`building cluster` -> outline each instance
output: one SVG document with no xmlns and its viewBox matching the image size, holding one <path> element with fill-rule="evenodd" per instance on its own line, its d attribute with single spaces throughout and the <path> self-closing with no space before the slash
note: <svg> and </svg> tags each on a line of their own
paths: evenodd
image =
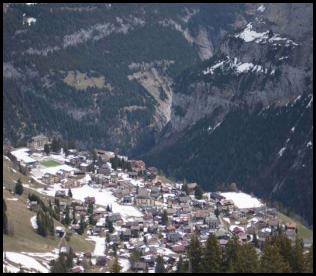
<svg viewBox="0 0 316 276">
<path fill-rule="evenodd" d="M 71 150 L 64 163 L 77 169 L 75 174 L 65 170 L 60 170 L 53 174 L 44 174 L 40 180 L 48 186 L 59 182 L 63 189 L 73 189 L 82 185 L 88 185 L 95 188 L 97 194 L 99 190 L 108 189 L 117 198 L 117 202 L 123 206 L 134 206 L 142 213 L 142 217 L 135 217 L 123 218 L 120 213 L 113 212 L 110 204 L 106 207 L 97 206 L 95 197 L 87 197 L 82 201 L 71 199 L 71 203 L 68 207 L 71 222 L 68 228 L 72 233 L 80 232 L 80 222 L 82 217 L 87 224 L 86 231 L 88 236 L 104 237 L 105 242 L 104 251 L 96 259 L 94 265 L 103 266 L 111 259 L 111 255 L 115 250 L 117 257 L 129 260 L 130 264 L 129 270 L 136 272 L 154 272 L 156 256 L 163 255 L 167 271 L 174 271 L 180 255 L 186 258 L 186 250 L 193 233 L 199 235 L 201 243 L 205 242 L 210 233 L 214 234 L 223 248 L 234 235 L 242 243 L 255 243 L 259 253 L 263 243 L 267 237 L 277 231 L 283 230 L 291 240 L 295 242 L 296 230 L 296 225 L 289 224 L 285 225 L 279 223 L 277 210 L 263 205 L 259 207 L 243 209 L 237 208 L 233 201 L 227 199 L 218 193 L 212 192 L 203 194 L 201 199 L 196 198 L 195 191 L 198 187 L 197 183 L 186 183 L 186 189 L 183 189 L 183 183 L 172 183 L 161 179 L 156 168 L 152 167 L 147 168 L 145 163 L 140 160 L 130 160 L 126 157 L 120 157 L 131 164 L 131 171 L 119 169 L 113 170 L 109 161 L 115 156 L 112 152 L 101 150 L 96 150 L 97 162 L 92 159 L 91 153 Z M 68 193 L 61 189 L 56 191 L 55 197 L 59 198 L 61 215 L 65 216 L 66 208 L 69 203 Z M 86 258 L 92 258 L 92 252 L 87 252 L 78 259 L 76 267 L 80 266 L 80 261 Z M 88 210 L 93 205 L 93 224 L 90 224 L 91 217 Z M 64 229 L 56 228 L 56 235 L 63 236 Z M 36 202 L 30 202 L 30 208 L 36 208 Z M 135 251 L 139 252 L 139 257 L 134 259 Z M 88 181 L 81 180 L 88 175 Z"/>
</svg>

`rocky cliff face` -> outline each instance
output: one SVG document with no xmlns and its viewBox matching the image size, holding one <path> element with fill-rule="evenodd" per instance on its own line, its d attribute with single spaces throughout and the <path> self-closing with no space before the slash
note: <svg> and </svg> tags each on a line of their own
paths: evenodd
<svg viewBox="0 0 316 276">
<path fill-rule="evenodd" d="M 312 77 L 312 38 L 311 9 L 309 5 L 298 9 L 296 5 L 277 6 L 275 12 L 275 4 L 266 6 L 261 5 L 257 8 L 252 6 L 248 11 L 251 15 L 251 21 L 236 31 L 226 35 L 214 57 L 206 62 L 183 73 L 178 79 L 175 85 L 169 132 L 179 132 L 192 125 L 200 119 L 216 111 L 218 117 L 214 123 L 218 123 L 231 108 L 242 105 L 253 106 L 260 103 L 266 106 L 273 104 L 284 105 L 307 89 L 311 89 Z M 291 19 L 295 18 L 300 26 L 300 36 L 293 26 L 284 27 Z"/>
<path fill-rule="evenodd" d="M 202 60 L 206 60 L 213 56 L 214 50 L 222 38 L 243 15 L 242 5 L 216 4 L 212 6 L 197 4 L 144 5 L 104 4 L 39 4 L 35 5 L 11 4 L 6 6 L 4 17 L 4 98 L 5 104 L 4 137 L 13 143 L 23 143 L 31 136 L 41 132 L 48 133 L 58 133 L 66 139 L 76 140 L 82 147 L 99 146 L 119 150 L 126 153 L 135 153 L 144 152 L 155 143 L 157 136 L 170 120 L 173 91 L 172 85 L 176 76 L 184 69 Z"/>
<path fill-rule="evenodd" d="M 312 4 L 254 4 L 246 6 L 244 15 L 231 31 L 226 33 L 211 58 L 186 70 L 175 79 L 173 87 L 173 95 L 170 121 L 161 133 L 159 143 L 142 157 L 149 163 L 162 169 L 168 174 L 181 179 L 186 178 L 191 181 L 197 181 L 208 190 L 213 190 L 235 181 L 241 189 L 257 194 L 271 203 L 280 205 L 302 217 L 311 225 L 313 220 L 312 203 L 313 180 L 312 134 L 313 125 L 312 112 L 313 95 Z"/>
</svg>

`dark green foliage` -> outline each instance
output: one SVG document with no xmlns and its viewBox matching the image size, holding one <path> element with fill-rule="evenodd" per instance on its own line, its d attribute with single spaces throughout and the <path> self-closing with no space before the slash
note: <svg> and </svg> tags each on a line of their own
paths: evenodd
<svg viewBox="0 0 316 276">
<path fill-rule="evenodd" d="M 159 255 L 156 259 L 155 272 L 156 273 L 165 273 L 167 272 L 165 268 L 164 263 L 163 257 Z"/>
<path fill-rule="evenodd" d="M 51 216 L 46 212 L 44 212 L 42 208 L 39 208 L 38 213 L 37 211 L 36 221 L 38 226 L 37 231 L 38 234 L 44 237 L 45 237 L 48 235 L 54 235 L 54 222 Z"/>
<path fill-rule="evenodd" d="M 210 133 L 206 130 L 211 125 L 210 118 L 201 119 L 179 139 L 171 145 L 142 158 L 147 163 L 164 170 L 167 176 L 172 176 L 179 180 L 185 178 L 189 181 L 197 182 L 206 190 L 213 191 L 219 188 L 222 183 L 237 183 L 238 188 L 248 193 L 252 192 L 257 196 L 271 202 L 280 202 L 289 210 L 306 219 L 309 225 L 313 220 L 312 211 L 313 193 L 311 184 L 313 179 L 312 170 L 313 159 L 312 148 L 306 146 L 307 142 L 313 140 L 312 125 L 313 125 L 312 108 L 306 107 L 311 97 L 305 94 L 294 104 L 289 104 L 285 107 L 271 107 L 264 110 L 259 107 L 253 110 L 241 109 L 234 110 L 227 114 L 220 126 Z M 287 149 L 281 158 L 278 153 L 288 139 Z M 282 182 L 282 186 L 271 193 L 274 187 Z M 295 126 L 295 132 L 291 132 L 292 126 Z"/>
<path fill-rule="evenodd" d="M 259 262 L 257 254 L 255 248 L 250 244 L 246 244 L 242 245 L 239 245 L 237 248 L 236 260 L 233 266 L 234 268 L 234 272 L 239 273 L 255 273 L 259 271 Z"/>
<path fill-rule="evenodd" d="M 217 273 L 221 272 L 222 266 L 222 262 L 221 249 L 219 244 L 218 241 L 214 235 L 210 234 L 207 240 L 205 250 L 204 248 L 203 261 L 203 268 L 204 272 L 211 273 Z"/>
<path fill-rule="evenodd" d="M 163 210 L 162 219 L 162 224 L 164 225 L 168 225 L 168 215 L 166 210 Z"/>
<path fill-rule="evenodd" d="M 110 272 L 113 273 L 118 273 L 120 272 L 122 267 L 120 265 L 118 259 L 118 257 L 115 257 L 113 261 L 113 263 L 110 269 Z"/>
<path fill-rule="evenodd" d="M 308 253 L 306 254 L 305 255 L 305 271 L 303 272 L 312 273 L 313 273 L 313 245 L 311 245 L 311 246 Z"/>
<path fill-rule="evenodd" d="M 51 147 L 51 151 L 54 152 L 59 152 L 62 146 L 62 142 L 60 138 L 56 137 L 55 136 L 52 140 Z"/>
<path fill-rule="evenodd" d="M 50 149 L 49 144 L 45 144 L 44 147 L 44 151 L 46 155 L 49 155 L 50 151 Z"/>
<path fill-rule="evenodd" d="M 20 195 L 24 194 L 23 193 L 23 189 L 24 191 L 22 183 L 20 179 L 21 178 L 19 178 L 16 183 L 15 188 L 15 194 Z"/>
<path fill-rule="evenodd" d="M 290 270 L 289 265 L 279 253 L 277 246 L 268 244 L 264 247 L 263 255 L 261 258 L 261 266 L 260 271 L 264 273 L 283 273 L 290 272 Z"/>
<path fill-rule="evenodd" d="M 65 216 L 64 223 L 65 225 L 69 225 L 70 223 L 70 216 L 69 211 L 70 213 L 69 208 L 69 207 L 67 204 L 65 211 Z"/>
<path fill-rule="evenodd" d="M 189 194 L 189 190 L 187 184 L 188 183 L 184 183 L 182 187 L 182 189 L 188 196 Z"/>
<path fill-rule="evenodd" d="M 115 155 L 115 157 L 111 158 L 110 161 L 111 164 L 113 169 L 116 170 L 118 168 L 120 168 L 124 170 L 126 169 L 126 170 L 130 171 L 132 170 L 131 165 L 128 161 L 126 161 L 122 158 L 120 158 Z"/>
<path fill-rule="evenodd" d="M 80 228 L 78 232 L 81 236 L 84 232 L 86 227 L 86 222 L 85 224 L 84 218 L 85 217 L 81 216 L 79 224 Z"/>
<path fill-rule="evenodd" d="M 106 225 L 107 223 L 107 227 L 109 231 L 109 233 L 113 233 L 114 231 L 114 229 L 113 222 L 108 219 L 107 218 Z"/>
<path fill-rule="evenodd" d="M 68 197 L 72 198 L 72 192 L 70 188 L 68 190 Z"/>
<path fill-rule="evenodd" d="M 177 266 L 176 273 L 184 273 L 188 272 L 188 263 L 187 261 L 183 261 L 182 255 L 180 255 L 179 260 L 177 263 Z"/>
<path fill-rule="evenodd" d="M 73 259 L 75 256 L 75 254 L 71 246 L 68 253 L 60 253 L 58 258 L 57 259 L 52 261 L 50 265 L 52 266 L 51 269 L 51 273 L 65 273 L 69 272 L 73 265 Z"/>
<path fill-rule="evenodd" d="M 202 199 L 203 192 L 200 186 L 198 184 L 195 189 L 195 195 L 196 199 L 200 200 L 201 199 Z"/>
<path fill-rule="evenodd" d="M 190 243 L 188 247 L 189 268 L 190 271 L 189 272 L 195 273 L 199 273 L 203 272 L 203 265 L 201 257 L 202 253 L 202 247 L 199 240 L 197 235 L 193 234 L 195 235 L 192 235 Z"/>
</svg>

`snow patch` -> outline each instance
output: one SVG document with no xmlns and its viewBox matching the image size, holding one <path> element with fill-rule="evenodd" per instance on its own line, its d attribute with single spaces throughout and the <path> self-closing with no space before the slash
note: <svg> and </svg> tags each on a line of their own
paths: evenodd
<svg viewBox="0 0 316 276">
<path fill-rule="evenodd" d="M 248 194 L 241 192 L 225 192 L 219 194 L 221 195 L 227 199 L 229 199 L 233 201 L 234 205 L 236 205 L 236 207 L 240 209 L 247 208 L 255 208 L 263 206 L 263 204 L 257 198 L 253 197 Z"/>
<path fill-rule="evenodd" d="M 257 9 L 257 11 L 262 12 L 266 11 L 264 10 L 266 9 L 264 5 L 260 5 Z"/>
<path fill-rule="evenodd" d="M 95 256 L 105 256 L 105 250 L 106 246 L 105 239 L 104 237 L 92 236 L 87 236 L 89 237 L 85 239 L 87 240 L 91 240 L 95 242 L 95 248 L 93 254 Z"/>
<path fill-rule="evenodd" d="M 34 229 L 38 229 L 37 218 L 36 214 L 35 216 L 31 217 L 30 222 L 31 220 L 31 224 L 33 228 Z"/>
<path fill-rule="evenodd" d="M 286 149 L 286 147 L 282 147 L 278 153 L 279 156 L 281 157 Z"/>
<path fill-rule="evenodd" d="M 34 269 L 42 273 L 48 273 L 49 271 L 47 268 L 42 265 L 37 261 L 33 258 L 20 253 L 14 252 L 5 252 L 6 259 L 12 262 L 30 269 Z"/>
</svg>

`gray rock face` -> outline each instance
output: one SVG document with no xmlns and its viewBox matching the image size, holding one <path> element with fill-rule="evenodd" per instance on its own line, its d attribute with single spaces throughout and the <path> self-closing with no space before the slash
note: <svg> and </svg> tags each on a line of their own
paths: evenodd
<svg viewBox="0 0 316 276">
<path fill-rule="evenodd" d="M 284 105 L 301 94 L 307 89 L 311 89 L 312 77 L 312 46 L 311 33 L 312 27 L 311 5 L 302 5 L 272 4 L 266 6 L 264 11 L 260 12 L 261 23 L 251 22 L 232 33 L 228 34 L 222 42 L 215 58 L 211 60 L 208 66 L 197 67 L 184 77 L 179 79 L 181 89 L 174 89 L 171 116 L 171 127 L 165 136 L 169 136 L 172 132 L 179 132 L 191 126 L 205 116 L 211 116 L 216 111 L 214 125 L 220 121 L 231 108 L 246 105 L 252 107 L 259 103 L 265 106 L 274 105 Z M 257 18 L 258 11 L 256 6 L 250 6 L 248 12 L 252 13 L 252 18 Z M 297 35 L 297 30 L 291 22 L 294 17 L 301 33 Z M 181 82 L 186 82 L 185 92 L 183 92 L 183 86 Z"/>
</svg>

